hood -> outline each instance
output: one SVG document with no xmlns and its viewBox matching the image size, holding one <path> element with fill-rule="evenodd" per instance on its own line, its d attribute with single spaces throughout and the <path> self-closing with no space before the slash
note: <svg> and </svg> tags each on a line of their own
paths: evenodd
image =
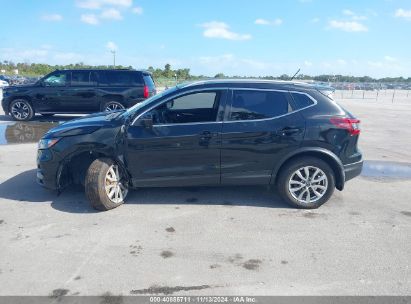
<svg viewBox="0 0 411 304">
<path fill-rule="evenodd" d="M 107 112 L 103 112 L 89 115 L 63 123 L 56 127 L 49 130 L 43 137 L 47 139 L 59 137 L 80 135 L 89 134 L 94 132 L 99 129 L 103 127 L 114 127 L 124 124 L 124 119 L 122 113 L 124 113 L 124 110 L 118 110 L 120 111 Z"/>
<path fill-rule="evenodd" d="M 39 87 L 35 84 L 23 84 L 21 85 L 10 85 L 6 88 L 5 88 L 8 92 L 12 93 L 13 92 L 24 91 Z"/>
</svg>

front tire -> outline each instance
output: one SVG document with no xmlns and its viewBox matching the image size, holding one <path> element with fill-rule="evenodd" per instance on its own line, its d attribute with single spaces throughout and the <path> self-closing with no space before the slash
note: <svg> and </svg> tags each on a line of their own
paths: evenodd
<svg viewBox="0 0 411 304">
<path fill-rule="evenodd" d="M 34 115 L 34 110 L 30 103 L 25 99 L 14 99 L 10 104 L 10 111 L 9 111 L 12 118 L 17 121 L 28 121 L 32 119 Z"/>
<path fill-rule="evenodd" d="M 288 163 L 281 171 L 279 175 L 277 185 L 280 196 L 289 204 L 294 207 L 302 209 L 315 209 L 327 202 L 334 192 L 335 184 L 335 179 L 334 172 L 328 164 L 320 159 L 313 157 L 302 157 Z"/>
<path fill-rule="evenodd" d="M 85 182 L 85 193 L 93 208 L 103 211 L 109 210 L 117 207 L 124 203 L 124 200 L 128 193 L 128 187 L 121 170 L 117 164 L 113 160 L 106 158 L 99 158 L 92 162 L 87 172 Z"/>
</svg>

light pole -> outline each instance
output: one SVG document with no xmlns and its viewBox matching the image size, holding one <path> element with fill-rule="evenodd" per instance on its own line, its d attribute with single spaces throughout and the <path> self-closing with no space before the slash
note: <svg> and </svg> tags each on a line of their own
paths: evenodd
<svg viewBox="0 0 411 304">
<path fill-rule="evenodd" d="M 115 59 L 116 61 L 116 51 L 115 50 L 111 50 L 111 52 L 113 55 L 113 65 L 114 69 L 116 65 Z"/>
</svg>

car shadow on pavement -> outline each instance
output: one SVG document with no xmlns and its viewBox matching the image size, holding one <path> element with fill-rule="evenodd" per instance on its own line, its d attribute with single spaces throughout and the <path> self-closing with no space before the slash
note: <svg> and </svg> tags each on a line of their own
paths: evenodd
<svg viewBox="0 0 411 304">
<path fill-rule="evenodd" d="M 243 206 L 273 208 L 291 208 L 283 202 L 275 192 L 267 187 L 261 186 L 231 186 L 229 187 L 204 187 L 146 188 L 131 190 L 126 200 L 126 204 L 151 205 L 208 205 Z M 32 169 L 18 174 L 0 184 L 0 199 L 12 200 L 21 203 L 51 203 L 51 207 L 57 210 L 70 213 L 91 213 L 98 212 L 91 207 L 84 194 L 83 188 L 78 186 L 71 186 L 66 189 L 59 195 L 54 191 L 50 191 L 42 187 L 36 183 L 36 170 Z"/>
</svg>

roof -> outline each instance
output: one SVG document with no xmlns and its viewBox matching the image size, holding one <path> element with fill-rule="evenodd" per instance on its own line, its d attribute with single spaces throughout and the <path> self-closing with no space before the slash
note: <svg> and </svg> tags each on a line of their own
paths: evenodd
<svg viewBox="0 0 411 304">
<path fill-rule="evenodd" d="M 70 69 L 65 69 L 55 70 L 58 71 L 125 71 L 136 72 L 140 72 L 144 73 L 151 74 L 151 72 L 147 70 L 140 70 L 125 68 L 113 68 L 105 69 L 107 68 L 102 69 L 94 68 L 74 68 Z"/>
<path fill-rule="evenodd" d="M 211 79 L 209 80 L 203 80 L 183 83 L 178 85 L 178 87 L 183 88 L 187 88 L 195 86 L 208 85 L 216 85 L 220 86 L 225 85 L 231 85 L 248 84 L 246 85 L 254 84 L 267 85 L 286 86 L 290 87 L 291 86 L 296 86 L 309 89 L 318 87 L 314 84 L 296 81 L 269 80 L 259 79 Z"/>
</svg>

